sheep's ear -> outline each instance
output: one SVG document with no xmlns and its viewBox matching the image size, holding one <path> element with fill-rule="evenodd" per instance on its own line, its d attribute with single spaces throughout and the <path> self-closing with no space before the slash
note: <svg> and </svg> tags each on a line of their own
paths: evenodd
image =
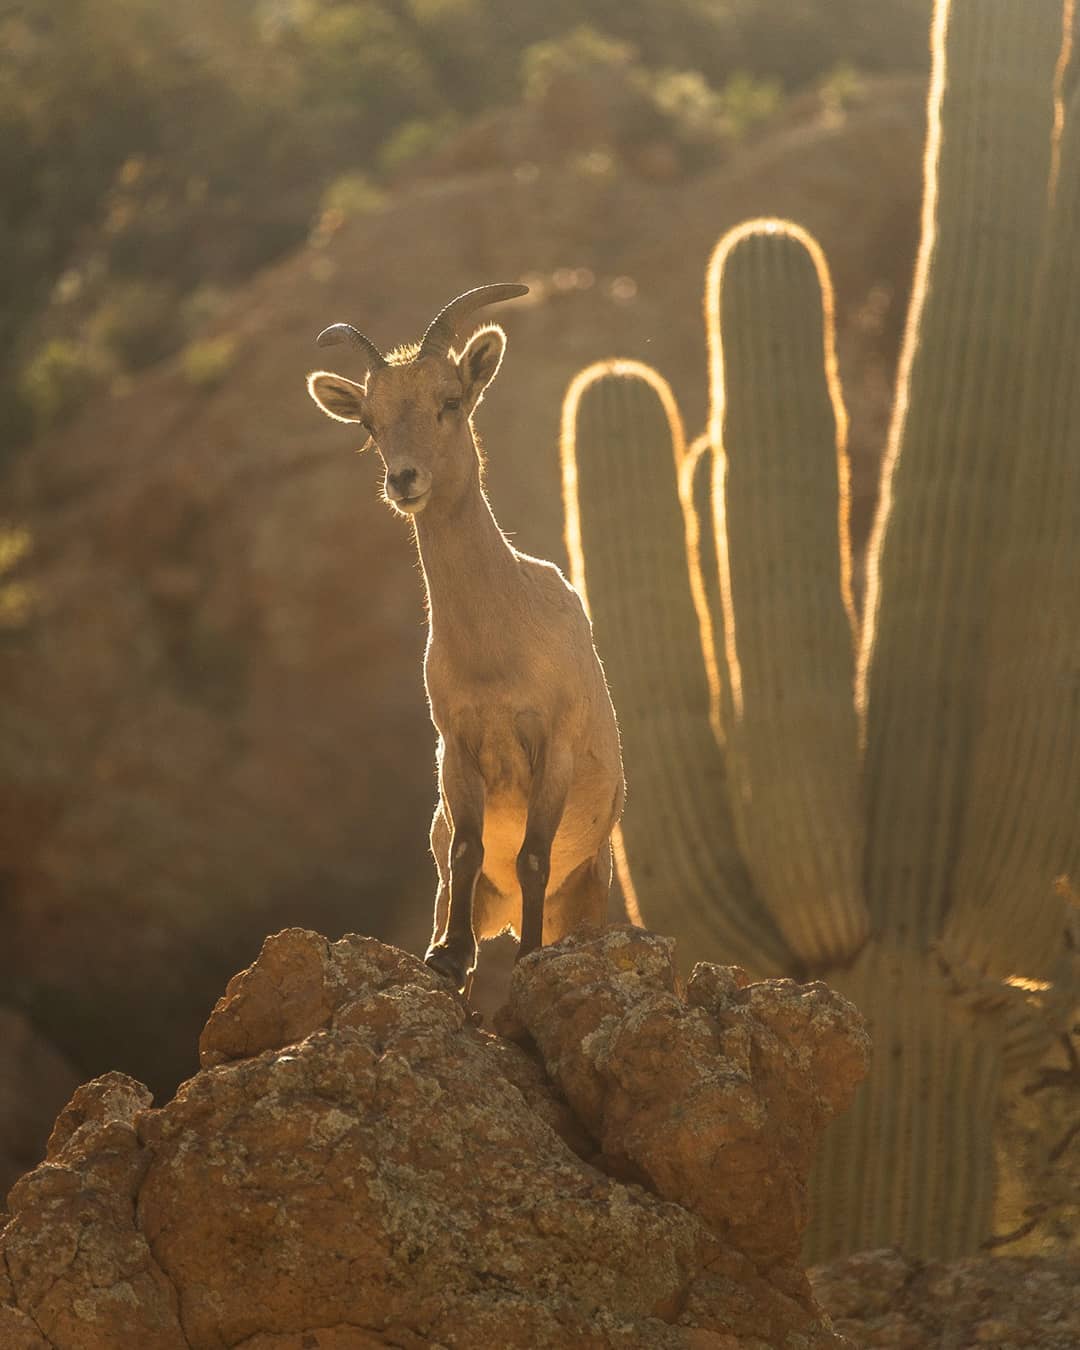
<svg viewBox="0 0 1080 1350">
<path fill-rule="evenodd" d="M 463 403 L 470 413 L 479 402 L 487 386 L 498 371 L 506 346 L 506 335 L 498 325 L 490 325 L 480 329 L 472 336 L 457 362 L 463 390 Z"/>
<path fill-rule="evenodd" d="M 349 423 L 362 422 L 364 418 L 364 387 L 339 375 L 322 371 L 310 373 L 307 380 L 308 391 L 315 402 L 327 415 L 336 420 Z"/>
</svg>

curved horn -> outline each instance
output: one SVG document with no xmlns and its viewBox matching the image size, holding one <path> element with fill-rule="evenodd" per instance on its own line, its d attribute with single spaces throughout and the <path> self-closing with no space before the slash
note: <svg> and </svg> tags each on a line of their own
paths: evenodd
<svg viewBox="0 0 1080 1350">
<path fill-rule="evenodd" d="M 372 341 L 350 324 L 346 323 L 337 323 L 326 328 L 318 336 L 316 340 L 318 346 L 322 347 L 340 344 L 344 341 L 348 341 L 365 353 L 370 360 L 372 369 L 380 369 L 388 365 L 387 360 Z"/>
<path fill-rule="evenodd" d="M 420 346 L 418 356 L 447 355 L 454 338 L 457 324 L 460 319 L 478 308 L 527 294 L 529 288 L 523 284 L 511 283 L 501 283 L 481 286 L 465 292 L 454 299 L 442 309 L 428 327 Z"/>
</svg>

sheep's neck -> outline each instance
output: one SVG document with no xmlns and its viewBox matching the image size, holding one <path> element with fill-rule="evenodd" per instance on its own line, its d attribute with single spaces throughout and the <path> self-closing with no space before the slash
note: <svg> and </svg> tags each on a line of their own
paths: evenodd
<svg viewBox="0 0 1080 1350">
<path fill-rule="evenodd" d="M 506 616 L 506 602 L 521 585 L 517 557 L 501 532 L 482 489 L 478 465 L 475 473 L 453 506 L 426 510 L 414 519 L 416 538 L 426 586 L 432 635 L 453 643 L 459 637 L 470 643 L 490 629 L 493 609 Z"/>
</svg>

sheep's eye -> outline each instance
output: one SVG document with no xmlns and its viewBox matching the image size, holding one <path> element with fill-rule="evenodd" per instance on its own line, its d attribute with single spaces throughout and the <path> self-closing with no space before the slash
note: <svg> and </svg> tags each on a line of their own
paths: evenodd
<svg viewBox="0 0 1080 1350">
<path fill-rule="evenodd" d="M 453 397 L 445 400 L 443 406 L 443 412 L 459 410 L 462 400 L 458 397 Z"/>
</svg>

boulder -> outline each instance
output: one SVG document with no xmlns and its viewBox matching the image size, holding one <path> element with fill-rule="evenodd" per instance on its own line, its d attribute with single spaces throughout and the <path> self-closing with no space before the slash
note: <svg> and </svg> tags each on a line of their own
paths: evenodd
<svg viewBox="0 0 1080 1350">
<path fill-rule="evenodd" d="M 233 979 L 202 1033 L 200 1071 L 158 1110 L 140 1084 L 114 1073 L 80 1088 L 54 1127 L 46 1160 L 12 1189 L 9 1221 L 0 1238 L 0 1344 L 27 1350 L 109 1350 L 122 1345 L 199 1350 L 351 1350 L 368 1346 L 732 1350 L 822 1350 L 845 1345 L 819 1311 L 795 1255 L 802 1208 L 793 1202 L 823 1120 L 844 1103 L 867 1060 L 867 1036 L 855 1008 L 818 986 L 749 983 L 737 973 L 699 965 L 684 994 L 674 979 L 668 940 L 622 926 L 565 940 L 519 963 L 506 1018 L 522 1043 L 484 1031 L 462 999 L 418 960 L 367 937 L 335 942 L 295 928 L 267 940 L 256 963 Z M 752 1198 L 736 1175 L 744 1165 L 782 1168 L 781 1183 Z"/>
<path fill-rule="evenodd" d="M 710 1226 L 755 1258 L 795 1257 L 808 1219 L 806 1180 L 820 1133 L 829 1119 L 847 1107 L 869 1064 L 869 1038 L 849 1002 L 820 982 L 801 984 L 785 978 L 752 983 L 741 969 L 698 964 L 682 997 L 677 988 L 674 941 L 626 926 L 600 934 L 592 941 L 554 945 L 525 958 L 513 972 L 512 1008 L 539 1047 L 548 1071 L 574 1112 L 597 1139 L 609 1164 L 643 1178 L 656 1190 L 704 1217 Z"/>
<path fill-rule="evenodd" d="M 958 1350 L 1074 1350 L 1080 1343 L 1080 1264 L 1074 1258 L 1029 1256 L 1017 1257 L 982 1255 L 947 1263 L 913 1260 L 892 1249 L 865 1252 L 810 1271 L 815 1292 L 842 1332 L 861 1348 L 887 1347 L 891 1350 L 923 1350 L 927 1347 L 954 1347 Z"/>
</svg>

